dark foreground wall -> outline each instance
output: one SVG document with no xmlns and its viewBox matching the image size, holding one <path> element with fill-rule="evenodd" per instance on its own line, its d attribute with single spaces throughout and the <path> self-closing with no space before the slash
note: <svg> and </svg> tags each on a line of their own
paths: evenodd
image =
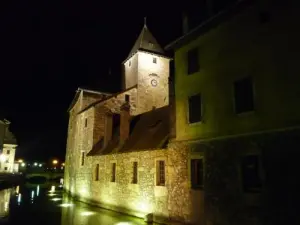
<svg viewBox="0 0 300 225">
<path fill-rule="evenodd" d="M 295 129 L 275 132 L 252 135 L 198 143 L 194 142 L 188 144 L 191 154 L 198 154 L 203 156 L 204 160 L 204 186 L 203 190 L 204 200 L 204 216 L 205 224 L 239 225 L 256 224 L 270 224 L 274 225 L 289 224 L 300 224 L 300 219 L 298 211 L 300 199 L 299 190 L 299 168 L 300 130 Z M 177 143 L 176 148 L 186 147 L 186 143 Z M 192 211 L 196 216 L 198 209 L 193 207 Z M 202 201 L 199 197 L 197 201 Z"/>
</svg>

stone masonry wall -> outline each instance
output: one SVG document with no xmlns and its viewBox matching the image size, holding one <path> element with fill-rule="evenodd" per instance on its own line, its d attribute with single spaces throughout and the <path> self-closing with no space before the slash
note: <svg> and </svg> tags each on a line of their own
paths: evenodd
<svg viewBox="0 0 300 225">
<path fill-rule="evenodd" d="M 154 150 L 97 156 L 87 157 L 85 162 L 85 167 L 76 167 L 74 162 L 75 177 L 74 190 L 73 194 L 82 200 L 110 209 L 123 212 L 140 217 L 153 213 L 155 221 L 164 222 L 172 220 L 181 221 L 190 221 L 190 203 L 189 198 L 191 197 L 188 185 L 187 160 L 187 153 L 186 149 L 181 151 L 161 149 L 163 150 Z M 156 186 L 156 160 L 165 160 L 166 186 Z M 133 161 L 138 162 L 138 183 L 132 185 L 133 167 Z M 112 163 L 116 163 L 116 182 L 111 182 L 112 170 Z M 95 180 L 96 166 L 99 163 L 99 180 Z"/>
<path fill-rule="evenodd" d="M 138 71 L 137 106 L 137 114 L 140 114 L 149 111 L 153 109 L 153 107 L 158 108 L 165 106 L 169 104 L 169 58 L 162 57 L 143 52 L 138 52 L 139 62 Z M 154 79 L 157 83 L 156 86 L 151 83 Z M 156 63 L 153 62 L 153 58 L 156 58 Z"/>
</svg>

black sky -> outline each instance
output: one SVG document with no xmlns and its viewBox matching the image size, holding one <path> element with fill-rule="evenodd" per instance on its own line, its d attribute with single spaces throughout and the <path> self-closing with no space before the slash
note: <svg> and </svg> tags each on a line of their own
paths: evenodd
<svg viewBox="0 0 300 225">
<path fill-rule="evenodd" d="M 78 3 L 74 1 L 24 1 L 7 1 L 1 3 L 0 16 L 0 30 L 1 35 L 0 54 L 1 59 L 0 64 L 0 95 L 1 99 L 0 113 L 12 122 L 11 129 L 15 134 L 20 145 L 16 156 L 31 160 L 46 160 L 50 157 L 56 157 L 63 158 L 65 154 L 67 127 L 68 118 L 67 109 L 78 86 L 91 86 L 103 91 L 114 92 L 119 90 L 121 75 L 121 62 L 125 59 L 142 28 L 144 16 L 147 16 L 148 27 L 163 46 L 181 34 L 180 14 L 176 11 L 168 9 L 168 5 L 146 7 L 147 2 L 138 5 L 125 3 L 100 3 L 103 1 L 82 1 Z M 108 75 L 110 66 L 113 74 Z"/>
<path fill-rule="evenodd" d="M 175 1 L 139 1 L 135 2 L 123 1 L 90 1 L 42 0 L 34 1 L 22 0 L 20 1 L 2 1 L 0 7 L 0 32 L 1 36 L 0 49 L 0 95 L 1 99 L 0 110 L 0 116 L 4 116 L 12 122 L 11 129 L 16 136 L 19 143 L 17 156 L 30 160 L 47 160 L 51 157 L 64 158 L 65 154 L 68 118 L 67 109 L 78 87 L 91 87 L 100 91 L 115 92 L 120 90 L 121 80 L 121 63 L 129 53 L 142 28 L 145 16 L 147 16 L 147 25 L 158 41 L 163 47 L 181 35 L 182 25 L 181 27 L 182 10 L 187 9 L 192 16 L 189 20 L 196 19 L 195 25 L 205 17 L 205 9 L 204 0 L 194 1 L 186 1 L 177 6 Z M 107 73 L 111 67 L 112 74 Z M 235 0 L 225 0 L 231 2 Z"/>
</svg>

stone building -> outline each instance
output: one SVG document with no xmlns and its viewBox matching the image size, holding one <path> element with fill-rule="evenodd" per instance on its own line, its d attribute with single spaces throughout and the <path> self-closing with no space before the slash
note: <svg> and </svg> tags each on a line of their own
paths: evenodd
<svg viewBox="0 0 300 225">
<path fill-rule="evenodd" d="M 6 172 L 10 173 L 19 171 L 18 170 L 18 164 L 15 164 L 15 156 L 17 145 L 16 139 L 9 129 L 10 121 L 3 119 L 4 120 L 0 120 L 0 172 Z"/>
<path fill-rule="evenodd" d="M 184 170 L 188 167 L 188 180 L 192 181 L 188 196 L 195 195 L 190 200 L 191 204 L 202 204 L 199 208 L 192 207 L 190 213 L 193 221 L 200 221 L 204 224 L 300 224 L 298 213 L 299 203 L 298 165 L 300 143 L 300 108 L 298 103 L 300 98 L 300 69 L 299 65 L 300 35 L 297 29 L 300 20 L 299 11 L 299 1 L 289 0 L 283 3 L 279 1 L 240 1 L 209 19 L 194 29 L 189 31 L 166 48 L 174 50 L 175 68 L 176 126 L 176 138 L 169 143 L 169 151 L 186 153 L 188 163 L 177 168 Z M 186 193 L 184 187 L 181 193 Z"/>
<path fill-rule="evenodd" d="M 79 88 L 69 109 L 69 119 L 64 188 L 80 200 L 95 204 L 103 207 L 141 217 L 147 216 L 147 220 L 163 221 L 182 216 L 181 209 L 181 184 L 176 181 L 185 177 L 177 176 L 177 168 L 181 166 L 180 153 L 170 152 L 167 148 L 170 131 L 169 126 L 170 122 L 169 91 L 169 66 L 170 58 L 165 55 L 164 51 L 150 32 L 145 24 L 140 34 L 127 58 L 123 61 L 124 71 L 124 91 L 114 94 Z"/>
</svg>

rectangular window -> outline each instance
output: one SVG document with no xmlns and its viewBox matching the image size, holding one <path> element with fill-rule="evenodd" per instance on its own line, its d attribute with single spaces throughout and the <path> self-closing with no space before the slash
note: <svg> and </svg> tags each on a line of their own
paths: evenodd
<svg viewBox="0 0 300 225">
<path fill-rule="evenodd" d="M 194 49 L 192 49 L 188 51 L 187 55 L 187 59 L 188 75 L 192 74 L 199 71 L 200 66 L 199 65 L 199 58 L 198 49 L 196 48 Z"/>
<path fill-rule="evenodd" d="M 202 119 L 202 103 L 201 94 L 197 94 L 197 95 L 190 96 L 188 100 L 188 117 L 189 123 L 193 123 L 200 122 Z"/>
<path fill-rule="evenodd" d="M 8 169 L 8 167 L 3 168 L 5 169 L 6 172 Z"/>
<path fill-rule="evenodd" d="M 85 127 L 87 127 L 87 124 L 88 122 L 87 118 L 85 118 Z"/>
<path fill-rule="evenodd" d="M 116 182 L 116 163 L 112 163 L 111 179 L 111 182 Z"/>
<path fill-rule="evenodd" d="M 259 173 L 259 157 L 256 155 L 249 155 L 245 157 L 244 157 L 242 161 L 242 176 L 243 188 L 245 192 L 259 192 L 262 186 L 262 184 Z"/>
<path fill-rule="evenodd" d="M 191 162 L 191 180 L 192 188 L 201 188 L 203 187 L 203 183 L 204 179 L 203 180 L 204 175 L 203 164 L 203 159 L 192 159 Z"/>
<path fill-rule="evenodd" d="M 252 77 L 247 77 L 245 78 L 244 78 L 235 82 L 234 83 L 234 95 L 235 111 L 237 114 L 247 112 L 252 111 L 254 110 L 254 106 L 253 87 Z"/>
<path fill-rule="evenodd" d="M 7 155 L 11 154 L 10 153 L 10 150 L 7 150 Z"/>
<path fill-rule="evenodd" d="M 99 181 L 99 164 L 96 164 L 95 171 L 95 181 Z"/>
<path fill-rule="evenodd" d="M 125 102 L 129 103 L 130 99 L 130 95 L 126 94 L 125 97 Z"/>
<path fill-rule="evenodd" d="M 137 162 L 133 162 L 133 173 L 132 182 L 133 184 L 137 184 L 138 182 L 138 163 Z"/>
<path fill-rule="evenodd" d="M 157 64 L 155 63 L 157 63 L 157 58 L 155 57 L 153 57 L 153 63 Z"/>
<path fill-rule="evenodd" d="M 157 186 L 165 186 L 165 161 L 161 160 L 157 161 Z"/>
<path fill-rule="evenodd" d="M 83 166 L 85 161 L 85 152 L 81 152 L 81 166 Z"/>
</svg>

